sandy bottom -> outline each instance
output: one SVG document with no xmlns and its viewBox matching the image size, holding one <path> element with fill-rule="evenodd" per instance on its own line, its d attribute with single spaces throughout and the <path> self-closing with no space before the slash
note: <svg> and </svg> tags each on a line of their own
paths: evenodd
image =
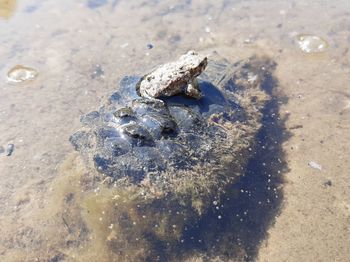
<svg viewBox="0 0 350 262">
<path fill-rule="evenodd" d="M 215 52 L 233 62 L 257 54 L 268 55 L 277 62 L 276 76 L 278 80 L 279 114 L 284 121 L 282 133 L 285 134 L 280 144 L 286 171 L 281 172 L 279 179 L 283 181 L 278 188 L 280 199 L 276 207 L 266 206 L 268 221 L 261 227 L 250 228 L 246 223 L 241 231 L 253 230 L 248 234 L 236 231 L 254 244 L 252 249 L 235 249 L 230 261 L 347 261 L 350 256 L 350 183 L 348 177 L 350 169 L 350 90 L 349 86 L 350 66 L 349 39 L 350 27 L 350 2 L 346 0 L 332 2 L 324 0 L 310 1 L 301 0 L 245 1 L 168 0 L 164 1 L 88 0 L 70 1 L 38 0 L 0 1 L 0 145 L 5 146 L 12 143 L 16 146 L 11 156 L 0 155 L 0 261 L 113 261 L 113 254 L 109 254 L 99 233 L 99 216 L 88 216 L 80 211 L 89 196 L 84 195 L 79 179 L 85 172 L 83 166 L 75 157 L 68 141 L 69 136 L 80 127 L 79 116 L 98 108 L 115 89 L 119 80 L 125 75 L 145 74 L 158 64 L 174 59 L 191 48 L 208 55 Z M 304 54 L 296 43 L 296 36 L 302 33 L 314 34 L 327 40 L 329 47 L 324 53 Z M 35 68 L 40 73 L 35 80 L 15 84 L 7 82 L 6 75 L 11 68 L 19 64 Z M 253 207 L 268 200 L 262 196 Z M 195 256 L 187 261 L 206 261 Z M 252 217 L 258 222 L 260 212 Z"/>
</svg>

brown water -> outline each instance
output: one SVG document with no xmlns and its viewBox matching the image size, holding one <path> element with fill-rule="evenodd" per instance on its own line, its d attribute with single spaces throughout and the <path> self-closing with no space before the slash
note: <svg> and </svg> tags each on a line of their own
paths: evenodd
<svg viewBox="0 0 350 262">
<path fill-rule="evenodd" d="M 103 215 L 105 202 L 109 192 L 98 194 L 95 200 L 79 201 L 79 176 L 84 172 L 80 162 L 72 156 L 73 149 L 68 141 L 69 136 L 80 127 L 79 118 L 81 114 L 98 108 L 115 89 L 119 80 L 125 75 L 146 73 L 158 64 L 172 60 L 192 48 L 203 54 L 215 52 L 233 62 L 254 54 L 266 54 L 277 62 L 278 93 L 284 98 L 278 113 L 286 120 L 284 128 L 291 135 L 281 143 L 288 169 L 283 175 L 284 182 L 279 189 L 283 195 L 276 212 L 268 212 L 269 221 L 257 233 L 252 226 L 248 241 L 256 234 L 253 251 L 247 247 L 227 256 L 232 261 L 242 260 L 275 261 L 347 261 L 350 256 L 350 183 L 348 177 L 350 170 L 350 83 L 350 2 L 346 0 L 329 1 L 283 0 L 257 1 L 224 0 L 208 1 L 203 0 L 157 1 L 96 0 L 82 1 L 24 0 L 20 1 L 0 0 L 0 145 L 14 144 L 14 150 L 11 156 L 0 155 L 0 261 L 114 261 L 105 244 L 107 225 L 99 222 Z M 311 34 L 325 39 L 329 45 L 322 53 L 303 53 L 297 42 L 299 34 Z M 19 83 L 8 82 L 7 74 L 17 64 L 38 70 L 36 79 Z M 79 209 L 93 204 L 93 215 L 81 214 Z M 202 255 L 195 255 L 187 261 L 205 261 Z M 67 206 L 70 192 L 77 196 L 73 203 Z M 250 230 L 246 223 L 244 229 Z"/>
</svg>

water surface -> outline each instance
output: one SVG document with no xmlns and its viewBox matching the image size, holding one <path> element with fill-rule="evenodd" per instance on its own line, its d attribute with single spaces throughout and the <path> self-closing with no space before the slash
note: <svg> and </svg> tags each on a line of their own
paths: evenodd
<svg viewBox="0 0 350 262">
<path fill-rule="evenodd" d="M 212 211 L 189 230 L 183 243 L 172 255 L 188 254 L 187 261 L 255 261 L 346 261 L 350 254 L 349 226 L 350 222 L 349 164 L 350 94 L 349 84 L 350 68 L 350 2 L 346 0 L 329 1 L 281 0 L 259 1 L 221 0 L 173 1 L 80 0 L 74 1 L 0 0 L 0 146 L 15 145 L 11 156 L 0 155 L 0 261 L 81 261 L 88 258 L 93 261 L 113 261 L 113 255 L 104 244 L 107 229 L 99 224 L 108 193 L 101 198 L 96 197 L 95 216 L 81 216 L 80 210 L 91 202 L 80 201 L 81 188 L 78 177 L 83 173 L 81 163 L 72 156 L 73 149 L 68 140 L 69 136 L 80 127 L 80 114 L 97 109 L 113 92 L 124 75 L 143 75 L 157 65 L 172 60 L 191 48 L 206 55 L 215 52 L 233 62 L 256 54 L 269 56 L 277 62 L 275 98 L 265 109 L 264 125 L 258 136 L 261 145 L 250 161 L 248 170 L 240 182 L 232 188 L 232 197 L 223 198 L 218 210 L 214 204 Z M 318 53 L 304 53 L 297 41 L 300 34 L 314 35 L 327 41 L 327 48 Z M 33 79 L 19 83 L 8 82 L 7 74 L 17 64 L 37 70 L 38 75 Z M 307 165 L 312 160 L 323 168 L 318 170 Z M 70 193 L 76 197 L 71 202 Z"/>
</svg>

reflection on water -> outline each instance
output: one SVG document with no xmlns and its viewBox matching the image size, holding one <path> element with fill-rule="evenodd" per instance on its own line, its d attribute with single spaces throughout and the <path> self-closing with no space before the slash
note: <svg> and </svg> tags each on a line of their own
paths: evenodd
<svg viewBox="0 0 350 262">
<path fill-rule="evenodd" d="M 0 18 L 3 18 L 8 19 L 14 12 L 16 8 L 16 0 L 0 0 Z"/>
<path fill-rule="evenodd" d="M 297 40 L 300 48 L 303 52 L 308 53 L 317 53 L 326 51 L 326 50 L 329 46 L 327 42 L 322 38 L 318 36 L 311 35 L 305 34 L 301 34 L 297 36 Z"/>
</svg>

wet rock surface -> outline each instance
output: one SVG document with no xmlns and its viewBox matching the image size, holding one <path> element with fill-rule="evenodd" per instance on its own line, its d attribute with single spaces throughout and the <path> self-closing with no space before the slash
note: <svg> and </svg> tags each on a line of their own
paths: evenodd
<svg viewBox="0 0 350 262">
<path fill-rule="evenodd" d="M 121 81 L 119 90 L 110 97 L 108 105 L 82 116 L 81 121 L 85 127 L 71 136 L 70 140 L 76 150 L 80 152 L 87 160 L 91 160 L 96 170 L 109 177 L 114 181 L 125 178 L 134 183 L 139 183 L 145 180 L 156 182 L 164 172 L 177 172 L 181 170 L 192 170 L 197 166 L 212 168 L 226 168 L 226 158 L 234 153 L 234 146 L 245 141 L 238 138 L 241 131 L 253 126 L 253 122 L 259 120 L 252 118 L 260 115 L 259 111 L 268 97 L 260 88 L 266 77 L 270 72 L 271 62 L 254 58 L 236 64 L 237 70 L 230 75 L 217 72 L 215 66 L 228 67 L 230 66 L 213 62 L 211 66 L 214 72 L 210 72 L 199 81 L 203 95 L 203 99 L 197 100 L 183 96 L 175 96 L 161 100 L 139 97 L 136 91 L 136 86 L 140 80 L 139 76 L 126 77 Z M 217 76 L 222 76 L 221 80 L 217 82 Z M 260 125 L 256 122 L 256 128 Z"/>
<path fill-rule="evenodd" d="M 165 244 L 172 246 L 179 242 L 186 226 L 193 223 L 207 211 L 210 205 L 224 193 L 228 186 L 232 185 L 244 172 L 255 141 L 255 137 L 261 126 L 262 110 L 271 97 L 263 88 L 269 85 L 275 65 L 270 59 L 254 57 L 233 64 L 209 60 L 207 71 L 198 81 L 202 96 L 199 100 L 179 94 L 158 99 L 140 97 L 137 88 L 141 78 L 136 76 L 124 77 L 115 93 L 111 95 L 107 104 L 100 108 L 81 117 L 83 128 L 71 136 L 70 140 L 75 149 L 79 152 L 92 174 L 99 173 L 102 180 L 107 181 L 112 191 L 118 195 L 114 208 L 109 212 L 115 226 L 108 243 L 113 251 L 121 257 L 119 261 L 142 261 L 146 258 L 156 258 L 160 256 L 155 250 L 154 245 Z M 144 252 L 134 253 L 142 247 Z M 176 215 L 172 215 L 172 210 L 176 210 Z"/>
</svg>

